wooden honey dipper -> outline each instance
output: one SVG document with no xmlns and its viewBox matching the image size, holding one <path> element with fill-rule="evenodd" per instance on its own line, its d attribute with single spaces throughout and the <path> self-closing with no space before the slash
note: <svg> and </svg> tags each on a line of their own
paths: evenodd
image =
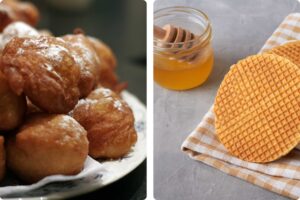
<svg viewBox="0 0 300 200">
<path fill-rule="evenodd" d="M 181 48 L 182 50 L 190 48 L 193 46 L 193 43 L 189 42 L 197 37 L 194 34 L 187 30 L 167 24 L 162 28 L 158 26 L 154 26 L 154 37 L 162 41 L 163 42 L 171 43 L 169 47 L 170 48 Z M 194 55 L 182 57 L 180 60 L 183 61 L 189 61 L 189 62 L 193 60 L 197 57 L 197 54 L 192 54 Z M 175 44 L 178 43 L 180 42 L 183 44 Z M 174 43 L 173 45 L 171 44 Z"/>
</svg>

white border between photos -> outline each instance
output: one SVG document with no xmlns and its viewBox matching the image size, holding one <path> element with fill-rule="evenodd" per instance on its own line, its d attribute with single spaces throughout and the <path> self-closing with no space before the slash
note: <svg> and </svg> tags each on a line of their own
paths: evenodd
<svg viewBox="0 0 300 200">
<path fill-rule="evenodd" d="M 146 1 L 147 13 L 147 191 L 147 195 L 146 199 L 149 200 L 153 200 L 154 198 L 154 189 L 153 191 L 154 183 L 153 158 L 153 152 L 154 154 L 153 147 L 154 146 L 153 139 L 153 110 L 154 112 L 153 105 L 153 33 L 153 20 L 154 10 L 153 8 L 154 4 L 154 0 L 144 0 Z"/>
</svg>

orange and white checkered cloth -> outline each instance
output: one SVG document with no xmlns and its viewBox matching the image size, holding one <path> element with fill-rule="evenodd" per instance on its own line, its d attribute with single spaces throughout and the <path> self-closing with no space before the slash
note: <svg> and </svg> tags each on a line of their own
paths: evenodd
<svg viewBox="0 0 300 200">
<path fill-rule="evenodd" d="M 186 153 L 193 159 L 197 160 L 216 168 L 230 175 L 238 177 L 266 189 L 291 198 L 296 199 L 300 197 L 300 151 L 296 149 L 291 152 L 286 156 L 276 161 L 270 163 L 264 164 L 253 163 L 244 161 L 232 156 L 218 140 L 216 134 L 214 124 L 215 119 L 213 111 L 213 107 L 211 107 L 195 130 L 188 136 L 182 145 L 182 150 Z M 267 50 L 291 40 L 300 40 L 300 13 L 295 13 L 288 15 L 264 45 L 260 52 Z"/>
</svg>

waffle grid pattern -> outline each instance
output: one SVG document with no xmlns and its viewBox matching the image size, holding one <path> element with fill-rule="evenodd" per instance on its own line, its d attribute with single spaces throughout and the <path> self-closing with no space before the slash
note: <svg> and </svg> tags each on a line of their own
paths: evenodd
<svg viewBox="0 0 300 200">
<path fill-rule="evenodd" d="M 229 153 L 221 143 L 217 137 L 215 127 L 215 116 L 212 106 L 205 115 L 198 125 L 188 136 L 184 141 L 181 148 L 183 152 L 187 154 L 192 159 L 199 161 L 215 168 L 227 174 L 241 179 L 265 189 L 293 199 L 298 199 L 300 196 L 300 145 L 298 144 L 296 148 L 292 150 L 289 154 L 275 161 L 267 163 L 256 163 L 244 161 Z M 300 13 L 293 13 L 288 15 L 266 42 L 260 52 L 265 52 L 290 40 L 300 40 Z"/>
<path fill-rule="evenodd" d="M 278 55 L 284 57 L 288 59 L 294 63 L 300 68 L 300 41 L 296 41 L 294 42 L 290 42 L 286 44 L 276 47 L 270 50 L 265 52 L 266 53 Z"/>
<path fill-rule="evenodd" d="M 298 126 L 300 122 L 300 69 L 288 60 L 278 56 L 269 54 L 251 56 L 239 62 L 233 66 L 221 85 L 216 98 L 214 110 L 216 115 L 216 131 L 220 140 L 229 151 L 234 155 L 244 160 L 254 162 L 270 162 L 286 154 L 300 142 L 300 130 Z"/>
</svg>

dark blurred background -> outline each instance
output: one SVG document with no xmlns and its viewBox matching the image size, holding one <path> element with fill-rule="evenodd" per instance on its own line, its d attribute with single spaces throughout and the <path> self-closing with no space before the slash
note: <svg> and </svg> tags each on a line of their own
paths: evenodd
<svg viewBox="0 0 300 200">
<path fill-rule="evenodd" d="M 128 90 L 135 95 L 144 103 L 146 102 L 146 3 L 142 0 L 49 0 L 31 0 L 40 10 L 41 16 L 41 20 L 38 26 L 39 29 L 48 29 L 56 36 L 72 33 L 73 29 L 79 27 L 83 29 L 86 34 L 99 38 L 109 45 L 115 53 L 118 61 L 117 73 L 122 81 L 126 81 L 129 83 Z M 120 180 L 112 184 L 94 192 L 77 197 L 76 199 L 108 199 L 112 200 L 117 199 L 122 199 L 138 200 L 146 198 L 146 160 L 138 168 Z M 77 1 L 82 2 L 87 1 L 88 6 L 82 5 L 77 7 Z"/>
<path fill-rule="evenodd" d="M 56 36 L 72 33 L 74 29 L 78 27 L 83 29 L 87 35 L 90 35 L 98 38 L 102 40 L 112 48 L 116 55 L 118 62 L 117 72 L 121 80 L 129 82 L 128 90 L 145 103 L 146 99 L 146 3 L 142 0 L 85 0 L 91 4 L 85 8 L 74 8 L 76 0 L 70 1 L 72 0 L 30 0 L 40 9 L 41 15 L 41 20 L 38 26 L 41 29 L 48 29 Z M 64 1 L 69 3 L 64 3 L 68 5 L 62 5 Z"/>
</svg>

